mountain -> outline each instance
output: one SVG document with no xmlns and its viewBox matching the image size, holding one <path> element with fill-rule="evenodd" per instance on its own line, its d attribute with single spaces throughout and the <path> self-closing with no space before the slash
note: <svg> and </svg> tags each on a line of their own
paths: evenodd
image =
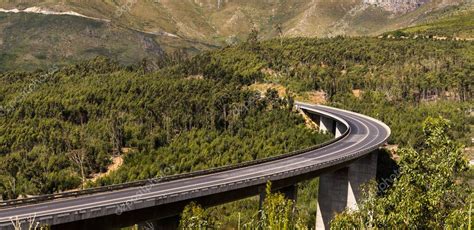
<svg viewBox="0 0 474 230">
<path fill-rule="evenodd" d="M 162 51 L 169 52 L 184 49 L 192 53 L 245 40 L 247 36 L 253 28 L 258 28 L 260 39 L 267 39 L 282 35 L 288 37 L 330 37 L 340 35 L 358 36 L 363 35 L 376 35 L 389 31 L 415 25 L 442 10 L 465 4 L 464 0 L 276 0 L 150 0 L 143 1 L 131 0 L 108 0 L 104 1 L 90 0 L 50 0 L 46 1 L 28 0 L 15 1 L 9 0 L 1 0 L 0 5 L 0 62 L 14 67 L 36 65 L 44 60 L 53 61 L 68 61 L 100 54 L 115 58 L 125 63 L 133 62 L 145 57 L 156 58 Z"/>
<path fill-rule="evenodd" d="M 150 34 L 121 26 L 108 21 L 74 15 L 53 15 L 33 13 L 22 13 L 0 12 L 0 71 L 5 71 L 19 69 L 28 71 L 40 68 L 45 69 L 55 65 L 61 66 L 89 59 L 98 56 L 106 56 L 126 65 L 134 64 L 145 58 L 158 61 L 167 53 L 180 49 L 184 49 L 194 54 L 199 50 L 206 49 L 211 46 L 185 39 L 159 34 Z"/>
<path fill-rule="evenodd" d="M 203 41 L 221 42 L 234 36 L 241 39 L 245 37 L 254 26 L 260 28 L 264 37 L 276 36 L 275 26 L 281 24 L 285 35 L 292 36 L 327 36 L 335 33 L 339 34 L 358 35 L 376 34 L 393 27 L 401 28 L 415 22 L 425 15 L 437 9 L 460 4 L 464 0 L 330 0 L 211 0 L 171 0 L 149 1 L 124 0 L 114 1 L 71 0 L 67 1 L 61 0 L 39 2 L 35 0 L 9 1 L 0 4 L 1 9 L 19 9 L 38 8 L 52 11 L 65 12 L 69 11 L 95 18 L 107 20 L 132 28 L 150 33 L 158 33 L 196 39 Z"/>
<path fill-rule="evenodd" d="M 62 65 L 99 56 L 108 56 L 118 60 L 125 64 L 131 64 L 144 57 L 155 58 L 163 55 L 164 51 L 157 43 L 152 36 L 93 20 L 72 16 L 53 17 L 46 15 L 24 14 L 0 14 L 0 70 L 7 70 L 10 65 L 25 70 L 41 67 L 46 68 L 51 64 Z"/>
</svg>

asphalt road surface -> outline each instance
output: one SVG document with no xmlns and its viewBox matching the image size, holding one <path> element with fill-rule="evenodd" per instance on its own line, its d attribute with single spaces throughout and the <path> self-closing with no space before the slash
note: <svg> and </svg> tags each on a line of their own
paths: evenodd
<svg viewBox="0 0 474 230">
<path fill-rule="evenodd" d="M 251 166 L 200 176 L 161 183 L 156 184 L 148 187 L 146 192 L 143 192 L 143 188 L 131 188 L 77 197 L 54 200 L 36 204 L 14 207 L 6 207 L 0 210 L 0 224 L 10 224 L 12 218 L 26 218 L 34 216 L 38 219 L 45 216 L 51 216 L 94 208 L 99 208 L 108 207 L 121 204 L 128 201 L 133 197 L 142 200 L 182 193 L 183 192 L 225 185 L 231 183 L 240 183 L 249 179 L 265 176 L 270 176 L 309 166 L 315 165 L 368 151 L 381 146 L 385 143 L 390 135 L 390 129 L 383 123 L 369 117 L 351 112 L 328 107 L 296 103 L 302 108 L 308 110 L 314 109 L 334 115 L 346 121 L 350 128 L 350 133 L 339 141 L 327 146 L 295 156 Z M 139 198 L 136 194 L 140 194 Z"/>
</svg>

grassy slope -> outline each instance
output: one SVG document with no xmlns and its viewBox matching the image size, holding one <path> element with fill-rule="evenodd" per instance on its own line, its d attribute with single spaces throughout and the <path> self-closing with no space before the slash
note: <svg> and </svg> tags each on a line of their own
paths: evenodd
<svg viewBox="0 0 474 230">
<path fill-rule="evenodd" d="M 410 27 L 402 30 L 407 33 L 414 34 L 421 34 L 441 36 L 446 36 L 464 38 L 474 38 L 474 8 L 471 6 L 470 8 L 458 10 L 456 8 L 449 10 L 445 12 L 440 12 L 440 18 L 430 18 L 421 24 L 419 25 Z"/>
</svg>

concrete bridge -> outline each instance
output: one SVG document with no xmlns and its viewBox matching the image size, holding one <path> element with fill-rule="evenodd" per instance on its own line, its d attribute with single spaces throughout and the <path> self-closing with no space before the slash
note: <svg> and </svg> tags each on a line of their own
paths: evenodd
<svg viewBox="0 0 474 230">
<path fill-rule="evenodd" d="M 140 223 L 152 223 L 155 229 L 176 229 L 180 214 L 184 206 L 194 201 L 206 207 L 217 205 L 264 193 L 266 181 L 271 180 L 275 190 L 281 192 L 291 199 L 296 199 L 296 183 L 320 176 L 316 229 L 328 229 L 330 221 L 336 212 L 342 211 L 346 208 L 356 209 L 361 195 L 359 189 L 361 185 L 376 177 L 377 156 L 373 152 L 385 143 L 390 135 L 390 129 L 382 122 L 360 114 L 329 107 L 298 103 L 296 107 L 320 127 L 320 131 L 334 133 L 335 139 L 319 146 L 275 157 L 229 166 L 163 178 L 136 182 L 81 191 L 49 195 L 20 200 L 0 201 L 0 229 L 13 229 L 12 219 L 17 221 L 22 227 L 27 227 L 32 222 L 37 222 L 41 225 L 49 225 L 53 229 L 114 229 Z"/>
</svg>

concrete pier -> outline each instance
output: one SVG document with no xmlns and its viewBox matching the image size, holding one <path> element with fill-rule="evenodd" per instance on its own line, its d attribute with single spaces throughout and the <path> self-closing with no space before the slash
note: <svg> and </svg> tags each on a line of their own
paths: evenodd
<svg viewBox="0 0 474 230">
<path fill-rule="evenodd" d="M 347 203 L 348 191 L 348 168 L 344 168 L 334 172 L 328 173 L 320 176 L 319 183 L 318 203 L 317 208 L 316 229 L 320 230 L 325 229 L 329 229 L 330 222 L 333 218 L 335 213 L 343 211 L 346 207 Z"/>
<path fill-rule="evenodd" d="M 335 123 L 336 123 L 333 119 L 327 118 L 323 116 L 321 116 L 320 119 L 320 132 L 327 133 L 335 133 Z"/>
<path fill-rule="evenodd" d="M 337 138 L 341 136 L 342 136 L 342 134 L 348 129 L 341 123 L 337 122 L 336 125 L 335 134 L 335 138 Z"/>
<path fill-rule="evenodd" d="M 374 152 L 364 157 L 353 163 L 349 166 L 348 177 L 349 175 L 348 182 L 349 190 L 347 202 L 347 207 L 352 210 L 357 210 L 357 205 L 361 199 L 362 193 L 361 186 L 376 178 L 377 166 L 377 153 Z"/>
<path fill-rule="evenodd" d="M 335 214 L 343 211 L 347 208 L 353 210 L 357 210 L 357 205 L 361 198 L 361 186 L 376 177 L 377 161 L 377 157 L 376 153 L 371 153 L 346 167 L 333 172 L 327 173 L 320 176 L 319 187 L 317 212 L 316 223 L 316 229 L 319 230 L 330 229 L 330 221 L 334 218 Z"/>
</svg>

